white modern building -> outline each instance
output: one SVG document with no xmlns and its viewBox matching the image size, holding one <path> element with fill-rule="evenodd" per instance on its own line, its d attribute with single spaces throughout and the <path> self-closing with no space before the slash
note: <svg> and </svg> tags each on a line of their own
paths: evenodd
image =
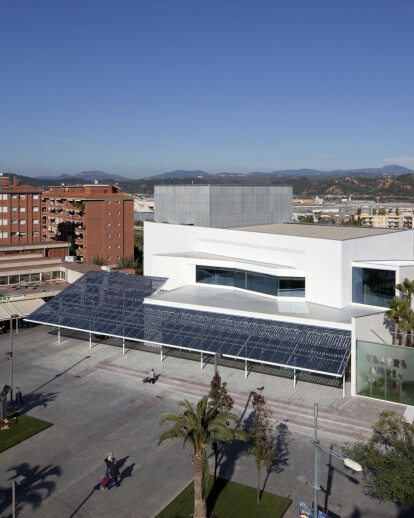
<svg viewBox="0 0 414 518">
<path fill-rule="evenodd" d="M 318 373 L 345 377 L 345 365 L 351 357 L 351 393 L 381 398 L 414 405 L 414 349 L 392 346 L 393 324 L 384 318 L 388 303 L 395 294 L 395 286 L 405 278 L 414 279 L 414 235 L 412 230 L 398 230 L 343 226 L 307 225 L 284 223 L 228 229 L 147 222 L 144 231 L 144 275 L 168 278 L 160 293 L 146 298 L 146 304 L 224 315 L 267 322 L 269 326 L 288 325 L 299 333 L 313 328 L 319 335 L 319 345 L 329 329 L 350 337 L 350 357 L 343 353 L 341 372 L 330 372 L 322 352 L 312 360 L 312 367 L 302 369 Z M 274 362 L 275 365 L 292 369 L 296 385 L 296 373 L 302 371 L 300 360 L 291 358 L 285 363 Z M 333 335 L 327 339 L 326 357 L 335 353 L 329 346 L 337 339 Z M 257 354 L 251 361 L 260 362 L 260 354 Z M 312 342 L 303 345 L 312 350 Z M 320 368 L 316 365 L 318 359 L 324 366 Z"/>
</svg>

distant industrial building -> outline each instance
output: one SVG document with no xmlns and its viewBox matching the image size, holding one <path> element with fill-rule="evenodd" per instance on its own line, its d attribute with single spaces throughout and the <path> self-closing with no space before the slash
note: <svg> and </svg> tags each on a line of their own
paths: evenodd
<svg viewBox="0 0 414 518">
<path fill-rule="evenodd" d="M 155 221 L 160 223 L 167 222 L 173 224 L 193 225 L 202 227 L 227 228 L 255 225 L 262 225 L 275 223 L 290 222 L 292 217 L 292 198 L 293 188 L 289 186 L 237 186 L 207 185 L 161 185 L 154 188 L 155 213 Z"/>
</svg>

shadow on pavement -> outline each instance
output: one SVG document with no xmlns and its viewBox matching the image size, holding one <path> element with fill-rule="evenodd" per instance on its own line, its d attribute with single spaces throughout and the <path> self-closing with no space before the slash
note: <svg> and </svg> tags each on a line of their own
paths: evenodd
<svg viewBox="0 0 414 518">
<path fill-rule="evenodd" d="M 290 437 L 291 433 L 286 423 L 281 421 L 277 426 L 275 431 L 276 433 L 275 448 L 274 448 L 277 453 L 277 458 L 272 461 L 272 466 L 267 470 L 266 475 L 261 491 L 261 497 L 265 489 L 268 480 L 271 473 L 282 473 L 287 465 L 288 467 Z"/>
<path fill-rule="evenodd" d="M 47 405 L 55 400 L 58 394 L 57 392 L 41 393 L 34 393 L 32 392 L 27 395 L 24 395 L 24 405 L 19 405 L 14 402 L 9 406 L 10 410 L 16 411 L 22 414 L 26 413 L 38 406 L 42 406 L 45 408 Z"/>
<path fill-rule="evenodd" d="M 58 373 L 52 378 L 43 384 L 33 390 L 29 395 L 33 394 L 37 391 L 53 381 L 54 381 L 59 377 L 66 373 L 85 360 L 90 358 L 89 354 L 65 370 L 60 373 Z"/>
<path fill-rule="evenodd" d="M 120 477 L 120 481 L 121 483 L 124 479 L 132 476 L 132 472 L 134 468 L 135 464 L 136 463 L 133 463 L 131 464 L 121 471 Z"/>
<path fill-rule="evenodd" d="M 100 482 L 96 483 L 90 492 L 72 513 L 68 518 L 73 518 L 78 512 L 94 493 L 96 491 L 100 490 Z M 135 463 L 128 466 L 121 472 L 119 480 L 120 485 L 124 479 L 132 476 L 132 472 L 135 465 Z M 117 467 L 122 468 L 129 456 L 127 456 L 117 461 Z"/>
<path fill-rule="evenodd" d="M 16 484 L 16 515 L 17 517 L 25 505 L 29 505 L 34 509 L 40 508 L 42 502 L 52 494 L 56 487 L 56 482 L 50 478 L 61 476 L 61 467 L 49 465 L 42 468 L 38 465 L 34 467 L 27 463 L 23 463 L 7 469 L 9 472 L 14 471 L 14 474 L 9 478 L 10 482 L 10 487 L 0 487 L 0 508 L 4 511 L 6 510 L 7 514 L 2 514 L 2 518 L 10 518 L 13 516 L 12 501 L 12 482 L 21 476 L 27 477 L 20 485 Z"/>
</svg>

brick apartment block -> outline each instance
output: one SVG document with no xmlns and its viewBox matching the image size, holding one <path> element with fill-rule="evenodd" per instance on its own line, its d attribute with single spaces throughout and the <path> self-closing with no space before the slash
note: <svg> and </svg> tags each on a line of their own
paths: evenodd
<svg viewBox="0 0 414 518">
<path fill-rule="evenodd" d="M 57 239 L 70 242 L 74 248 L 76 255 L 86 262 L 90 262 L 92 258 L 100 256 L 109 265 L 115 265 L 121 257 L 134 256 L 134 235 L 133 231 L 134 217 L 134 205 L 133 198 L 122 193 L 118 185 L 108 185 L 94 184 L 79 186 L 52 186 L 43 194 L 42 213 L 42 238 L 47 239 Z"/>
</svg>

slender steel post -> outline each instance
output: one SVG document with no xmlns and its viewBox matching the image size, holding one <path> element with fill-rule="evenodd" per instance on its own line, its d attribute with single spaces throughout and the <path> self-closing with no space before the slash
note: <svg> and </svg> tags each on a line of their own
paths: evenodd
<svg viewBox="0 0 414 518">
<path fill-rule="evenodd" d="M 314 470 L 315 468 L 314 477 L 314 518 L 317 518 L 318 514 L 318 492 L 320 488 L 319 485 L 319 455 L 320 457 L 319 448 L 319 443 L 317 435 L 317 428 L 318 408 L 318 404 L 314 404 L 314 443 L 315 449 L 314 453 L 315 463 Z"/>
<path fill-rule="evenodd" d="M 343 377 L 343 398 L 347 397 L 346 396 L 346 385 L 345 372 L 344 370 Z"/>
<path fill-rule="evenodd" d="M 15 499 L 15 486 L 16 482 L 17 481 L 13 480 L 12 485 L 12 512 L 13 518 L 16 518 Z"/>
<path fill-rule="evenodd" d="M 13 399 L 13 319 L 14 315 L 11 315 L 10 318 L 10 402 L 12 405 Z"/>
</svg>

